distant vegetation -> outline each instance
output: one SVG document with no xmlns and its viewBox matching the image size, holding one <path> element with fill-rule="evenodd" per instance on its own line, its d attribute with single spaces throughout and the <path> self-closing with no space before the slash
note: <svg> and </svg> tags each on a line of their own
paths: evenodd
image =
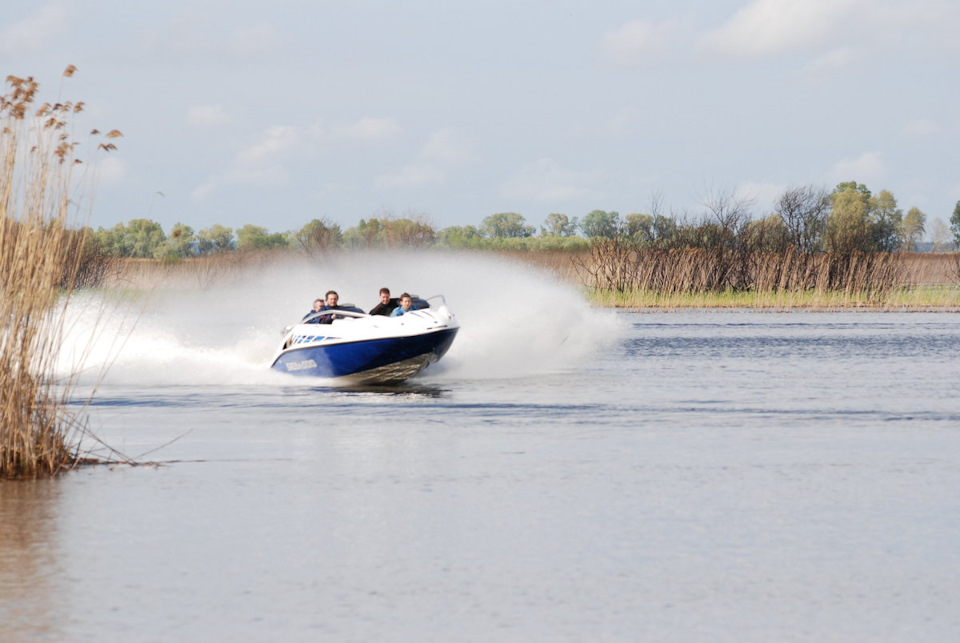
<svg viewBox="0 0 960 643">
<path fill-rule="evenodd" d="M 809 185 L 786 190 L 768 210 L 757 216 L 752 202 L 722 193 L 707 196 L 698 215 L 665 213 L 656 199 L 648 212 L 622 215 L 614 211 L 594 210 L 579 218 L 551 212 L 537 229 L 517 212 L 492 213 L 478 224 L 435 229 L 425 215 L 398 217 L 388 215 L 360 220 L 358 224 L 345 230 L 327 219 L 313 219 L 297 230 L 275 232 L 250 224 L 234 229 L 218 224 L 199 230 L 179 222 L 166 234 L 159 223 L 145 218 L 85 232 L 102 254 L 113 257 L 154 258 L 168 261 L 228 252 L 286 248 L 315 252 L 337 249 L 392 247 L 429 247 L 525 250 L 586 250 L 598 240 L 616 239 L 633 247 L 662 250 L 709 249 L 734 245 L 746 252 L 859 253 L 916 251 L 927 230 L 927 216 L 914 206 L 904 213 L 893 194 L 884 189 L 875 195 L 864 185 L 853 181 L 839 184 L 831 191 Z M 950 251 L 960 240 L 960 201 L 947 229 L 939 220 L 932 231 L 932 251 Z"/>
<path fill-rule="evenodd" d="M 400 247 L 467 249 L 529 253 L 564 253 L 572 259 L 580 284 L 601 292 L 662 294 L 745 292 L 833 292 L 858 293 L 857 298 L 874 299 L 891 289 L 915 283 L 916 273 L 905 270 L 902 255 L 916 251 L 927 230 L 927 216 L 914 206 L 904 213 L 891 191 L 883 190 L 875 194 L 863 184 L 852 181 L 838 184 L 831 190 L 808 185 L 786 189 L 762 216 L 755 213 L 753 202 L 721 191 L 704 197 L 699 215 L 664 213 L 660 198 L 655 198 L 648 212 L 622 215 L 614 211 L 594 210 L 579 218 L 551 212 L 537 229 L 519 213 L 505 212 L 489 215 L 478 224 L 434 229 L 425 216 L 368 218 L 345 230 L 326 219 L 313 219 L 297 230 L 276 233 L 250 224 L 235 230 L 218 224 L 199 231 L 178 222 L 166 236 L 159 223 L 141 218 L 108 229 L 86 230 L 85 256 L 98 267 L 108 258 L 152 258 L 168 264 L 208 257 L 238 256 L 267 250 L 321 254 L 343 250 Z M 960 239 L 960 201 L 948 228 L 938 219 L 930 250 L 948 253 Z M 953 276 L 960 283 L 960 261 L 954 261 Z M 99 267 L 84 272 L 95 276 L 104 272 Z"/>
</svg>

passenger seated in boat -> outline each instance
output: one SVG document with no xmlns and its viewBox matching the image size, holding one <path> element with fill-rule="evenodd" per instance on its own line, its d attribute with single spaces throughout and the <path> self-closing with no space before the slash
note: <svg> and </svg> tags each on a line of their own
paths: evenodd
<svg viewBox="0 0 960 643">
<path fill-rule="evenodd" d="M 397 317 L 413 310 L 418 310 L 418 307 L 414 306 L 411 295 L 407 293 L 403 293 L 400 298 L 400 306 L 392 311 L 390 317 Z"/>
<path fill-rule="evenodd" d="M 319 298 L 314 301 L 313 309 L 304 316 L 301 321 L 304 322 L 308 319 L 307 318 L 316 313 L 322 311 L 324 302 Z M 314 321 L 305 323 L 315 323 Z"/>
<path fill-rule="evenodd" d="M 342 308 L 338 305 L 339 301 L 339 296 L 336 291 L 330 290 L 325 295 L 325 304 L 320 308 L 318 312 L 321 312 L 329 310 L 336 310 Z M 326 315 L 317 318 L 310 323 L 331 324 L 335 317 L 340 318 L 335 315 Z"/>
<path fill-rule="evenodd" d="M 380 301 L 374 308 L 369 311 L 369 315 L 377 315 L 388 316 L 400 305 L 398 299 L 390 297 L 390 289 L 385 287 L 380 289 L 379 293 Z"/>
</svg>

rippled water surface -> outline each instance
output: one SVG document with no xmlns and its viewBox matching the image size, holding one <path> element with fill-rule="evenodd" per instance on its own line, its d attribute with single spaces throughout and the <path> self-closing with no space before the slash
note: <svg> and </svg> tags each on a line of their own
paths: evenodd
<svg viewBox="0 0 960 643">
<path fill-rule="evenodd" d="M 0 632 L 4 641 L 328 640 L 333 641 L 792 641 L 952 641 L 960 639 L 960 316 L 943 313 L 619 313 L 588 311 L 574 325 L 523 333 L 535 322 L 506 320 L 496 327 L 509 351 L 469 322 L 443 365 L 426 378 L 392 389 L 341 390 L 280 378 L 210 377 L 201 364 L 188 364 L 178 377 L 154 378 L 119 361 L 89 408 L 91 425 L 107 444 L 159 466 L 88 467 L 55 481 L 0 484 Z"/>
</svg>

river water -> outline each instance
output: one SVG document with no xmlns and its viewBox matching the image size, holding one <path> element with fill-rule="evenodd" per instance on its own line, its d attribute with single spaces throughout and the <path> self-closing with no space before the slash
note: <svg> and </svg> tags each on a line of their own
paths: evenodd
<svg viewBox="0 0 960 643">
<path fill-rule="evenodd" d="M 147 464 L 87 467 L 56 480 L 0 484 L 0 635 L 2 641 L 853 641 L 954 641 L 960 639 L 960 315 L 945 313 L 618 312 L 590 309 L 567 287 L 519 266 L 462 258 L 455 269 L 428 271 L 430 259 L 393 272 L 399 286 L 420 274 L 457 310 L 464 328 L 447 357 L 424 377 L 394 388 L 345 390 L 273 374 L 263 369 L 283 324 L 307 311 L 315 293 L 263 275 L 215 291 L 164 293 L 120 322 L 104 321 L 88 357 L 111 362 L 87 410 L 91 431 L 112 447 Z M 357 274 L 328 264 L 320 280 L 357 287 L 361 306 L 375 301 L 377 264 Z M 79 397 L 90 394 L 99 375 L 80 379 Z M 109 452 L 88 438 L 86 448 L 105 457 Z"/>
</svg>

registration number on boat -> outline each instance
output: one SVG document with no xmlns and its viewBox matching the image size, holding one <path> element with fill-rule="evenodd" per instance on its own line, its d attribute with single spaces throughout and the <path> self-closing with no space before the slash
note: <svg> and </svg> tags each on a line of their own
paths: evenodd
<svg viewBox="0 0 960 643">
<path fill-rule="evenodd" d="M 299 371 L 312 368 L 316 368 L 317 366 L 316 362 L 312 359 L 303 360 L 294 362 L 288 362 L 285 364 L 288 371 Z"/>
</svg>

